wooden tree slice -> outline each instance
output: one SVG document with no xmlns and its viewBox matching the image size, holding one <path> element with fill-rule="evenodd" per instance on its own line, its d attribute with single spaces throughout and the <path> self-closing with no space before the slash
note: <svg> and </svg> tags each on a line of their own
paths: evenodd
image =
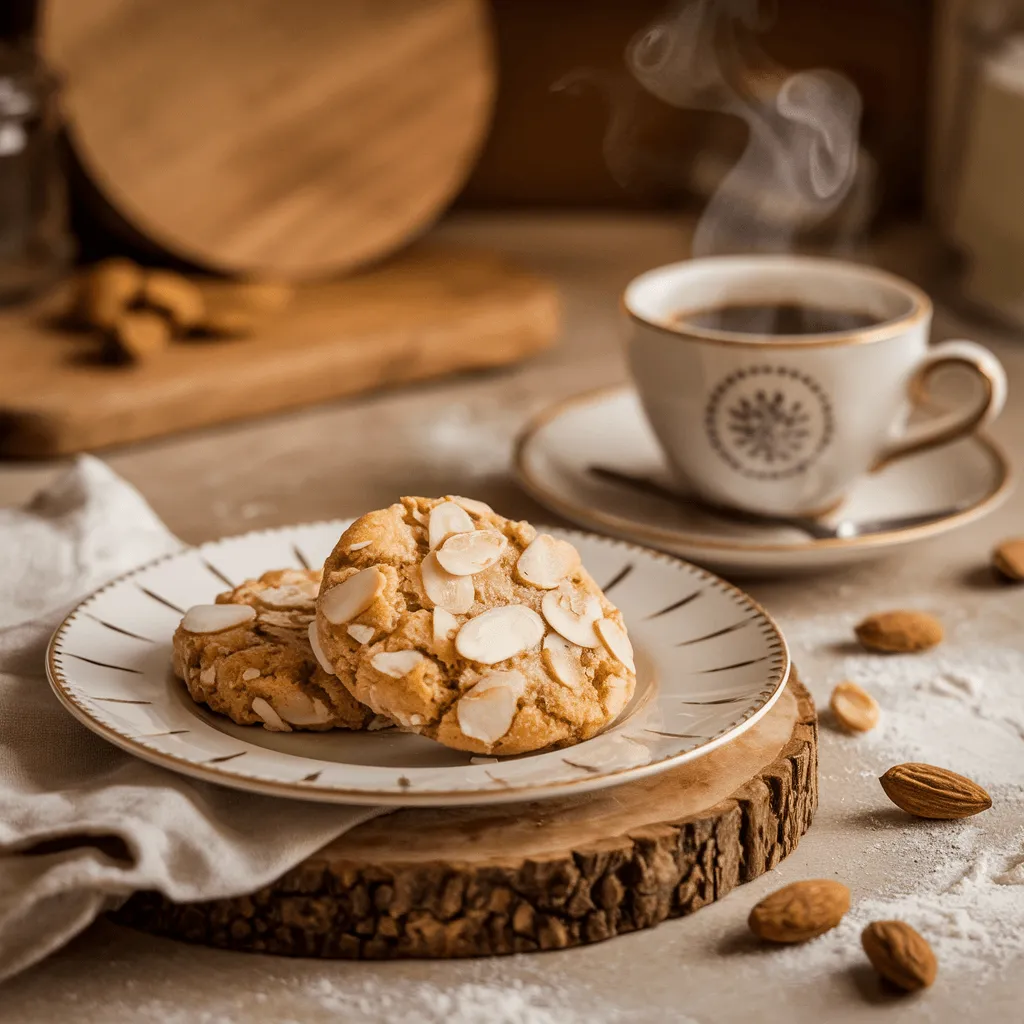
<svg viewBox="0 0 1024 1024">
<path fill-rule="evenodd" d="M 383 256 L 422 230 L 442 211 L 467 176 L 488 128 L 495 77 L 487 12 L 480 0 L 175 0 L 44 0 L 41 34 L 42 49 L 65 83 L 62 101 L 73 147 L 90 181 L 134 230 L 174 255 L 220 271 L 297 278 L 322 276 Z"/>
<path fill-rule="evenodd" d="M 498 807 L 406 810 L 372 820 L 332 843 L 272 885 L 251 896 L 176 906 L 155 893 L 137 893 L 115 914 L 118 921 L 151 932 L 218 947 L 275 954 L 360 959 L 451 958 L 564 948 L 599 941 L 693 912 L 772 868 L 793 849 L 809 826 L 817 804 L 817 723 L 813 703 L 805 688 L 794 678 L 768 716 L 737 740 L 691 764 L 646 780 L 578 797 Z"/>
</svg>

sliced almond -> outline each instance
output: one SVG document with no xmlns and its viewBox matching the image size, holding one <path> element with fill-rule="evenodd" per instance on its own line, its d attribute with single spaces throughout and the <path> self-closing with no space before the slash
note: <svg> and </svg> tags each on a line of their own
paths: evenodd
<svg viewBox="0 0 1024 1024">
<path fill-rule="evenodd" d="M 260 669 L 252 667 L 244 670 L 241 675 L 241 679 L 244 681 L 250 681 L 259 678 L 261 675 Z"/>
<path fill-rule="evenodd" d="M 256 592 L 255 596 L 264 604 L 273 608 L 280 609 L 301 608 L 309 606 L 317 597 L 319 586 L 315 581 L 309 581 L 308 585 L 298 585 L 290 584 L 268 587 Z"/>
<path fill-rule="evenodd" d="M 359 571 L 325 593 L 320 598 L 320 609 L 327 620 L 333 624 L 338 625 L 349 621 L 365 611 L 377 598 L 386 587 L 386 578 L 375 566 Z"/>
<path fill-rule="evenodd" d="M 474 531 L 474 524 L 465 510 L 449 500 L 434 507 L 429 514 L 428 539 L 430 550 L 439 547 L 450 535 Z"/>
<path fill-rule="evenodd" d="M 520 555 L 517 564 L 517 573 L 522 581 L 537 588 L 547 590 L 556 588 L 564 578 L 580 568 L 581 560 L 578 552 L 572 544 L 547 534 L 539 534 Z"/>
<path fill-rule="evenodd" d="M 436 606 L 433 610 L 433 639 L 435 646 L 441 646 L 447 643 L 459 628 L 458 619 L 445 609 Z"/>
<path fill-rule="evenodd" d="M 606 617 L 597 621 L 594 627 L 604 646 L 609 653 L 632 673 L 636 672 L 633 647 L 625 630 L 614 620 Z"/>
<path fill-rule="evenodd" d="M 268 701 L 261 697 L 255 697 L 252 702 L 252 711 L 258 715 L 269 731 L 288 732 L 292 731 L 291 727 L 283 721 Z"/>
<path fill-rule="evenodd" d="M 579 691 L 588 681 L 580 659 L 581 649 L 578 645 L 572 644 L 556 633 L 550 632 L 544 637 L 542 653 L 547 669 L 557 681 L 574 691 Z"/>
<path fill-rule="evenodd" d="M 491 609 L 466 622 L 460 629 L 455 641 L 456 651 L 464 658 L 483 664 L 496 664 L 539 644 L 544 634 L 544 622 L 538 614 L 524 605 L 507 605 Z"/>
<path fill-rule="evenodd" d="M 602 642 L 593 625 L 604 615 L 599 599 L 594 595 L 579 589 L 560 589 L 547 591 L 542 601 L 542 612 L 548 624 L 567 640 L 582 647 L 593 648 L 600 647 Z"/>
<path fill-rule="evenodd" d="M 364 645 L 370 642 L 376 633 L 374 627 L 367 625 L 355 623 L 351 623 L 346 628 L 347 634 L 359 643 Z"/>
<path fill-rule="evenodd" d="M 437 549 L 436 556 L 440 566 L 453 575 L 464 576 L 471 575 L 485 570 L 497 562 L 507 546 L 507 540 L 500 531 L 493 529 L 486 529 L 467 533 L 462 533 L 451 536 Z"/>
<path fill-rule="evenodd" d="M 493 514 L 493 510 L 491 506 L 479 500 L 455 495 L 449 495 L 448 500 L 454 502 L 468 512 L 479 517 Z"/>
<path fill-rule="evenodd" d="M 326 705 L 317 698 L 311 698 L 300 691 L 294 691 L 281 698 L 277 699 L 276 710 L 283 719 L 293 725 L 304 726 L 326 724 L 330 719 L 330 713 Z"/>
<path fill-rule="evenodd" d="M 414 670 L 425 658 L 423 654 L 417 651 L 409 650 L 392 652 L 381 652 L 373 656 L 370 664 L 378 671 L 393 678 L 403 678 Z"/>
<path fill-rule="evenodd" d="M 421 563 L 421 576 L 425 592 L 430 600 L 436 605 L 454 614 L 466 614 L 472 606 L 475 598 L 475 589 L 471 576 L 457 576 L 450 573 L 439 564 L 436 551 L 431 551 Z"/>
<path fill-rule="evenodd" d="M 854 683 L 850 682 L 842 682 L 835 687 L 831 695 L 830 706 L 836 719 L 841 727 L 851 732 L 865 732 L 871 730 L 878 724 L 880 713 L 879 704 L 870 694 Z"/>
<path fill-rule="evenodd" d="M 248 605 L 227 604 L 195 605 L 187 611 L 181 622 L 181 629 L 196 634 L 208 634 L 222 632 L 254 621 L 256 617 L 255 609 Z"/>
<path fill-rule="evenodd" d="M 488 673 L 459 700 L 456 709 L 459 726 L 464 734 L 489 745 L 494 743 L 507 733 L 514 719 L 519 698 L 526 689 L 526 679 L 520 672 L 512 670 Z"/>
<path fill-rule="evenodd" d="M 354 552 L 364 549 L 372 544 L 372 540 L 367 540 L 365 541 L 361 541 L 350 545 L 348 549 L 349 553 Z"/>
<path fill-rule="evenodd" d="M 607 715 L 612 721 L 620 714 L 628 702 L 631 695 L 631 688 L 628 680 L 618 676 L 614 676 L 606 679 L 606 692 L 602 702 Z"/>
<path fill-rule="evenodd" d="M 316 623 L 315 620 L 310 622 L 307 633 L 310 645 L 317 661 L 323 671 L 331 675 L 335 674 L 335 668 L 327 658 L 319 640 Z"/>
</svg>

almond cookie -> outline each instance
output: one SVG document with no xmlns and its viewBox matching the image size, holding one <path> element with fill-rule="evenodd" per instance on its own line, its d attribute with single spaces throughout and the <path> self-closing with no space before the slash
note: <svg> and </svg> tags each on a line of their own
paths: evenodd
<svg viewBox="0 0 1024 1024">
<path fill-rule="evenodd" d="M 309 637 L 321 575 L 319 570 L 274 570 L 218 596 L 214 605 L 199 605 L 189 610 L 173 636 L 175 671 L 185 682 L 192 698 L 241 725 L 260 724 L 272 731 L 380 728 L 391 724 L 378 718 L 317 662 Z"/>
<path fill-rule="evenodd" d="M 579 555 L 570 543 L 536 531 L 529 523 L 506 520 L 481 502 L 451 496 L 440 499 L 411 497 L 361 517 L 345 531 L 325 564 L 316 617 L 321 654 L 357 699 L 403 727 L 460 750 L 503 755 L 577 743 L 596 734 L 619 715 L 634 692 L 635 676 L 632 649 L 620 614 L 581 565 Z"/>
</svg>

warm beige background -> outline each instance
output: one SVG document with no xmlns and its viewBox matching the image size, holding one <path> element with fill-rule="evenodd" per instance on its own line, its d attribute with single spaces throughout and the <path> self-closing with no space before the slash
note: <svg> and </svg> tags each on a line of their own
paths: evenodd
<svg viewBox="0 0 1024 1024">
<path fill-rule="evenodd" d="M 893 819 L 874 777 L 883 768 L 865 745 L 822 729 L 821 809 L 800 849 L 775 872 L 688 919 L 582 950 L 482 961 L 369 964 L 279 960 L 193 948 L 99 924 L 65 950 L 0 990 L 0 1019 L 13 1024 L 74 1020 L 75 1024 L 322 1021 L 493 1021 L 523 1024 L 588 1021 L 792 1022 L 1020 1020 L 1024 981 L 1011 963 L 981 986 L 970 969 L 943 970 L 935 989 L 915 1001 L 882 999 L 868 971 L 827 965 L 810 949 L 806 959 L 753 948 L 742 940 L 751 903 L 780 883 L 802 877 L 838 877 L 850 884 L 855 900 L 875 894 L 883 883 L 914 877 L 915 863 L 891 852 Z M 171 527 L 189 542 L 302 519 L 354 515 L 406 493 L 462 492 L 480 496 L 508 514 L 551 519 L 517 490 L 505 471 L 513 437 L 524 419 L 556 397 L 624 379 L 616 304 L 618 290 L 634 272 L 685 254 L 686 232 L 679 224 L 637 219 L 474 219 L 446 224 L 441 234 L 496 245 L 556 277 L 566 289 L 566 340 L 560 348 L 510 373 L 455 380 L 109 453 L 109 464 L 138 486 Z M 954 627 L 957 637 L 1020 646 L 1021 592 L 994 587 L 983 568 L 993 541 L 1023 528 L 1024 497 L 1016 497 L 987 520 L 905 554 L 833 577 L 758 583 L 749 587 L 796 637 L 804 617 L 829 611 L 851 624 L 863 611 L 925 596 Z M 1014 392 L 1024 390 L 1024 342 L 941 309 L 936 337 L 969 336 L 993 346 L 1007 366 Z M 915 277 L 934 281 L 933 243 L 911 231 L 887 240 L 880 258 Z M 844 651 L 803 642 L 793 652 L 820 703 L 835 682 Z M 53 474 L 54 466 L 0 466 L 0 504 L 22 501 Z M 1007 839 L 1021 828 L 1019 808 L 1004 803 L 979 820 L 987 837 Z M 1024 399 L 1016 398 L 993 432 L 1015 455 L 1024 434 Z M 517 986 L 502 1010 L 479 1008 L 507 986 Z M 442 1008 L 442 991 L 455 992 L 454 1008 Z"/>
</svg>

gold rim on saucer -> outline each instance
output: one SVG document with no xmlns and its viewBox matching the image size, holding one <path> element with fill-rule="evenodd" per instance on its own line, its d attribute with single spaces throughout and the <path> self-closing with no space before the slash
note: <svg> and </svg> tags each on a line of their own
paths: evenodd
<svg viewBox="0 0 1024 1024">
<path fill-rule="evenodd" d="M 571 409 L 632 390 L 627 384 L 600 388 L 566 398 L 548 407 L 530 419 L 516 440 L 513 457 L 514 471 L 525 490 L 540 503 L 570 520 L 599 529 L 605 529 L 658 545 L 686 545 L 691 548 L 739 553 L 789 553 L 828 548 L 881 547 L 943 533 L 957 525 L 963 525 L 979 518 L 1005 498 L 1013 483 L 1010 464 L 1002 449 L 986 434 L 978 432 L 972 436 L 986 451 L 996 468 L 997 485 L 971 506 L 938 518 L 933 522 L 850 538 L 809 539 L 798 543 L 748 543 L 722 540 L 704 535 L 643 524 L 617 515 L 570 501 L 553 491 L 533 474 L 528 465 L 527 450 L 541 430 Z"/>
</svg>

